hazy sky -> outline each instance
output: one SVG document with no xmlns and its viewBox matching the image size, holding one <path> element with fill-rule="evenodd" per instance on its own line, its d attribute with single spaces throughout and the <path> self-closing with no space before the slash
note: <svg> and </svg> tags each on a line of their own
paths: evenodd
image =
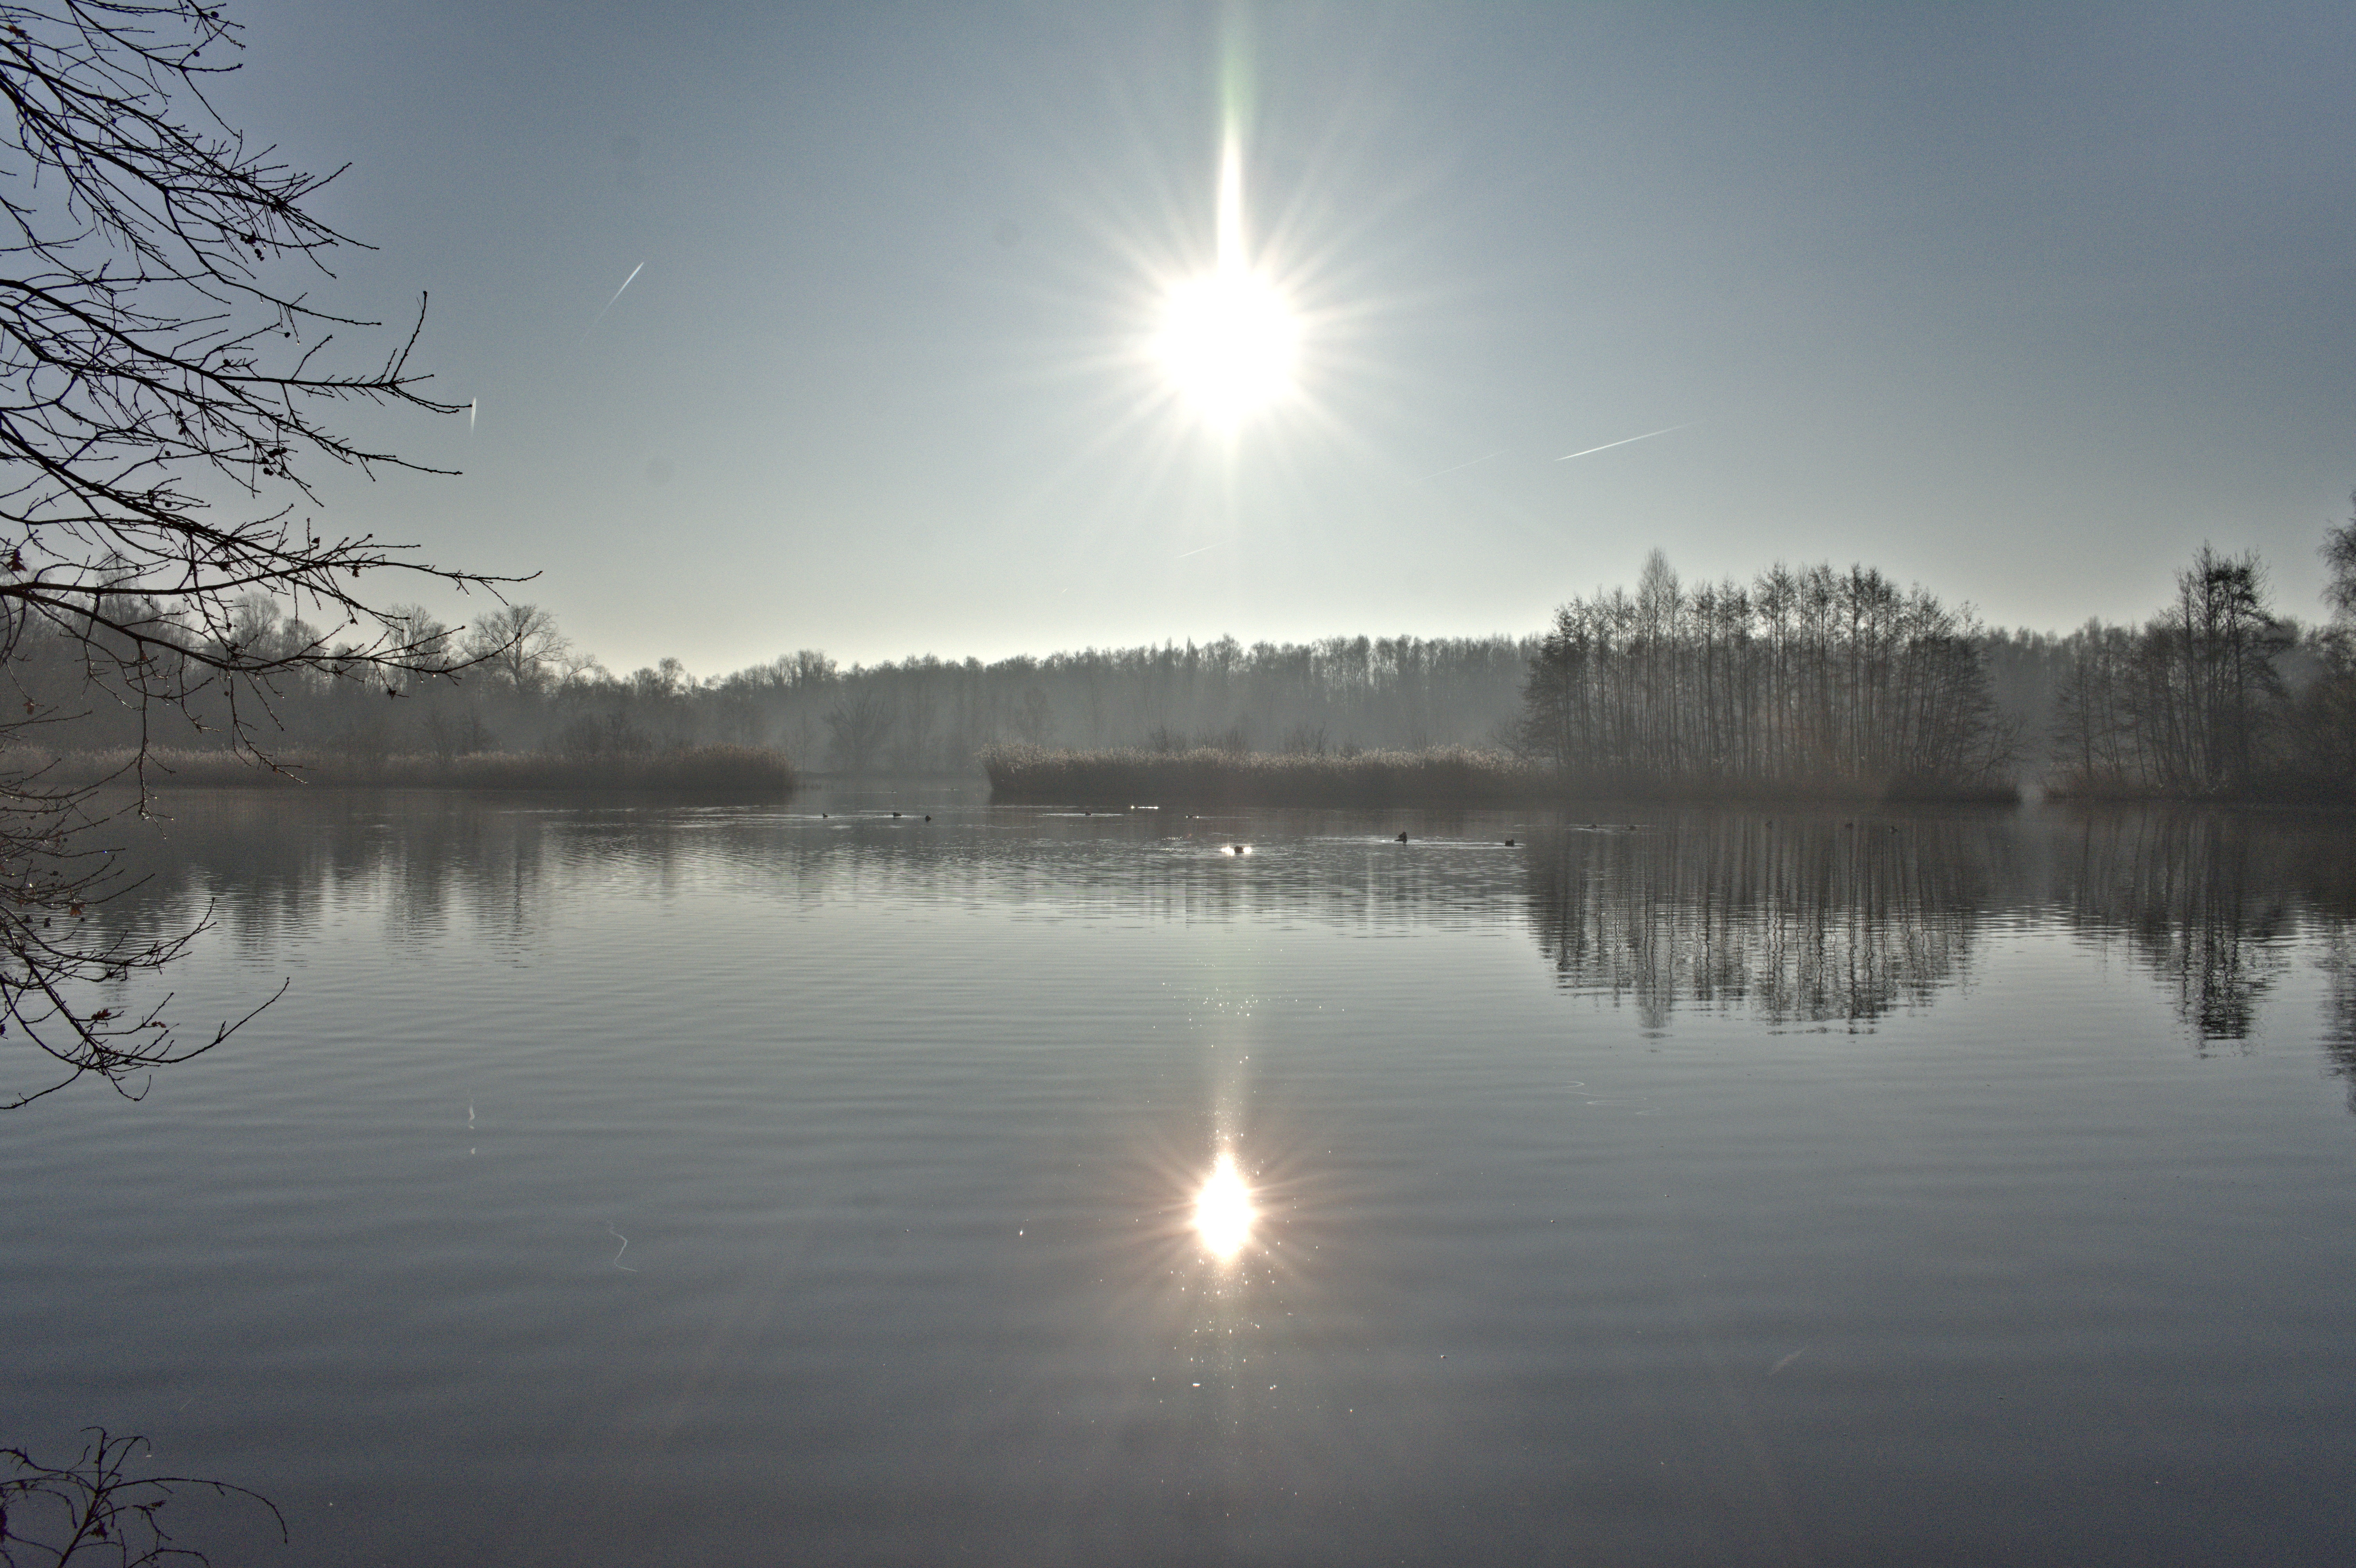
<svg viewBox="0 0 2356 1568">
<path fill-rule="evenodd" d="M 706 5 L 242 3 L 246 69 L 218 95 L 231 119 L 309 167 L 353 162 L 325 208 L 376 252 L 348 257 L 325 302 L 382 312 L 432 291 L 421 359 L 477 420 L 396 422 L 399 449 L 465 475 L 331 487 L 337 517 L 469 565 L 544 573 L 526 591 L 617 671 L 672 654 L 703 675 L 815 646 L 847 662 L 1218 637 L 1531 632 L 1569 595 L 1629 581 L 1655 545 L 1687 575 L 1751 575 L 1772 561 L 1865 560 L 2009 626 L 2144 617 L 2201 541 L 2265 554 L 2285 610 L 2315 616 L 2319 543 L 2356 476 L 2356 7 L 1317 5 Z M 1211 265 L 1222 124 L 1239 124 L 1248 250 L 1301 315 L 1299 393 L 1224 439 L 1176 405 L 1148 347 L 1164 290 Z M 1560 463 L 1561 455 L 1674 425 L 1672 433 Z"/>
</svg>

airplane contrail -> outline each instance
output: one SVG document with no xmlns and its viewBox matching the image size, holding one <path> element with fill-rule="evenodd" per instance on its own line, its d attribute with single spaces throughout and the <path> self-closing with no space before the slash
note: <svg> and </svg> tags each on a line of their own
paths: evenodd
<svg viewBox="0 0 2356 1568">
<path fill-rule="evenodd" d="M 1484 456 L 1423 477 L 1426 481 L 1466 469 L 1504 455 L 1505 449 L 1500 449 Z"/>
<path fill-rule="evenodd" d="M 1681 424 L 1609 443 L 1566 455 L 1553 460 L 1558 462 L 1568 460 L 1667 434 L 1691 426 L 1687 424 Z"/>
<path fill-rule="evenodd" d="M 475 431 L 479 399 L 470 399 L 469 409 L 469 424 L 470 435 Z"/>
<path fill-rule="evenodd" d="M 1182 560 L 1215 547 L 1217 542 L 1213 542 L 1182 553 L 1173 559 Z"/>
<path fill-rule="evenodd" d="M 584 330 L 584 341 L 587 335 L 602 320 L 603 317 L 619 298 L 642 270 L 645 263 L 642 260 L 632 271 L 612 297 L 593 320 L 588 329 Z"/>
</svg>

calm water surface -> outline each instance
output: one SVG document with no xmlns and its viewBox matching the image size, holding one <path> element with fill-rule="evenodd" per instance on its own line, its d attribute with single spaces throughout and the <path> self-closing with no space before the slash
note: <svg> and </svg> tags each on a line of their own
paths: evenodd
<svg viewBox="0 0 2356 1568">
<path fill-rule="evenodd" d="M 244 1483 L 281 1505 L 294 1536 L 282 1550 L 252 1513 L 179 1502 L 185 1536 L 226 1563 L 1868 1563 L 2340 1562 L 2356 1532 L 2356 857 L 2348 833 L 2295 817 L 1655 813 L 1593 825 L 1527 818 L 1046 813 L 916 789 L 755 810 L 241 793 L 181 797 L 148 884 L 112 916 L 165 928 L 212 908 L 217 926 L 168 977 L 188 1017 L 230 1015 L 291 977 L 289 994 L 215 1055 L 163 1073 L 141 1104 L 86 1085 L 0 1122 L 8 1204 L 0 1284 L 0 1441 L 55 1451 L 90 1423 L 151 1436 L 157 1467 Z M 1223 1149 L 1252 1183 L 1258 1225 L 1232 1262 L 1205 1253 L 1194 1196 Z"/>
</svg>

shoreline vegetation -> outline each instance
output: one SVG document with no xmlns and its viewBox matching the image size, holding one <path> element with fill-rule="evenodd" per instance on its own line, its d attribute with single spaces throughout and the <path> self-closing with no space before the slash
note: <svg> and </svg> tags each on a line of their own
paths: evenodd
<svg viewBox="0 0 2356 1568">
<path fill-rule="evenodd" d="M 1339 755 L 1250 753 L 1206 747 L 1159 752 L 1137 748 L 1065 750 L 1014 744 L 986 748 L 980 757 L 996 802 L 1115 808 L 1131 805 L 1243 807 L 1469 809 L 1552 806 L 1569 800 L 1631 800 L 1693 804 L 1864 804 L 1891 802 L 2018 804 L 2021 791 L 2009 781 L 1948 784 L 1922 780 L 1827 778 L 1774 781 L 1660 779 L 1628 771 L 1572 771 L 1545 767 L 1501 751 L 1451 746 Z"/>
<path fill-rule="evenodd" d="M 724 676 L 694 678 L 675 659 L 619 677 L 574 650 L 543 608 L 509 603 L 473 628 L 449 628 L 415 606 L 398 609 L 412 664 L 381 671 L 265 595 L 247 595 L 225 628 L 182 626 L 155 603 L 106 600 L 99 628 L 22 626 L 4 662 L 27 732 L 0 764 L 0 787 L 61 756 L 43 782 L 96 781 L 145 748 L 155 783 L 663 791 L 775 800 L 797 787 L 794 757 L 836 779 L 985 775 L 999 800 L 1088 804 L 1187 801 L 1344 806 L 1533 804 L 1583 799 L 1708 802 L 2003 801 L 2030 791 L 2058 800 L 2356 808 L 2356 520 L 2328 535 L 2329 623 L 2305 627 L 2273 608 L 2261 562 L 2204 547 L 2178 575 L 2175 599 L 2142 626 L 2090 624 L 2063 637 L 1991 630 L 1971 611 L 1863 565 L 1774 565 L 1750 580 L 1686 581 L 1655 551 L 1633 585 L 1566 601 L 1540 636 L 1139 646 L 980 661 L 922 658 L 845 670 L 809 650 Z M 102 702 L 87 673 L 91 637 L 138 680 Z M 181 656 L 158 655 L 110 626 L 188 645 Z M 265 672 L 224 677 L 221 661 L 262 658 Z M 172 705 L 147 700 L 156 682 L 187 690 Z M 252 761 L 258 742 L 283 770 Z"/>
<path fill-rule="evenodd" d="M 484 752 L 446 756 L 411 753 L 370 756 L 329 751 L 273 758 L 271 766 L 228 749 L 208 750 L 150 749 L 144 762 L 147 788 L 364 788 L 534 791 L 605 791 L 702 796 L 734 800 L 772 800 L 790 797 L 800 779 L 785 753 L 767 747 L 713 745 L 641 753 Z M 64 754 L 32 778 L 39 784 L 76 788 L 135 780 L 139 756 L 130 749 Z"/>
</svg>

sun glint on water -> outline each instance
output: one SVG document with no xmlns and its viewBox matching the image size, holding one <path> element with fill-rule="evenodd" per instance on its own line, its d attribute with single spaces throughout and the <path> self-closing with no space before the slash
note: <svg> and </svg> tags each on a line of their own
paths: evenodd
<svg viewBox="0 0 2356 1568">
<path fill-rule="evenodd" d="M 1248 1243 L 1257 1214 L 1250 1194 L 1231 1154 L 1221 1153 L 1196 1197 L 1194 1214 L 1194 1224 L 1205 1248 L 1222 1262 L 1232 1260 Z"/>
</svg>

